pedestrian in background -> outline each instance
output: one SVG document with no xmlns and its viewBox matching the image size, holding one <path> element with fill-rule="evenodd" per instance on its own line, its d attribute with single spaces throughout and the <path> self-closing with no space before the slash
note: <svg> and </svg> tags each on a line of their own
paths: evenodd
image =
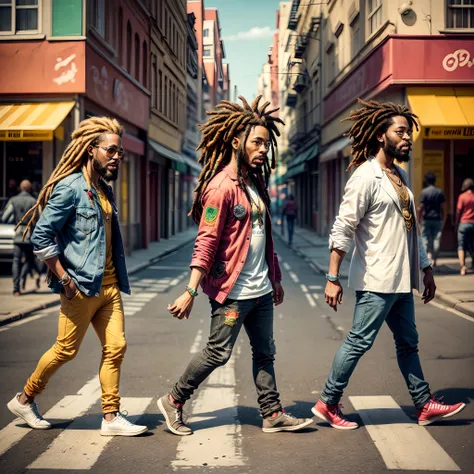
<svg viewBox="0 0 474 474">
<path fill-rule="evenodd" d="M 290 246 L 292 245 L 295 223 L 297 215 L 297 203 L 293 195 L 289 194 L 287 199 L 284 205 L 282 214 L 282 218 L 286 217 L 288 236 L 288 242 Z"/>
<path fill-rule="evenodd" d="M 209 338 L 205 348 L 194 357 L 170 392 L 158 399 L 158 407 L 165 418 L 169 430 L 178 436 L 192 435 L 192 430 L 182 418 L 183 405 L 200 385 L 217 367 L 225 365 L 230 358 L 240 330 L 244 327 L 248 335 L 252 349 L 253 373 L 263 424 L 263 432 L 297 431 L 312 423 L 313 419 L 298 419 L 284 412 L 277 389 L 274 368 L 275 345 L 273 335 L 274 305 L 282 304 L 284 296 L 278 259 L 274 251 L 268 185 L 271 169 L 275 168 L 275 153 L 277 125 L 282 120 L 266 112 L 269 102 L 259 107 L 260 95 L 250 106 L 244 98 L 239 96 L 244 106 L 222 100 L 213 112 L 207 113 L 213 117 L 200 128 L 203 137 L 199 146 L 202 150 L 200 161 L 203 165 L 190 215 L 200 224 L 191 265 L 192 272 L 185 292 L 167 308 L 175 318 L 188 320 L 200 283 L 211 304 L 211 324 Z M 271 148 L 272 154 L 271 163 L 267 155 Z"/>
<path fill-rule="evenodd" d="M 440 245 L 445 214 L 444 210 L 445 196 L 442 190 L 435 186 L 436 181 L 436 177 L 433 173 L 429 172 L 425 174 L 425 187 L 420 194 L 418 213 L 419 221 L 422 226 L 422 241 L 429 258 L 432 262 L 432 266 L 436 267 L 437 260 L 439 253 Z"/>
<path fill-rule="evenodd" d="M 50 286 L 53 292 L 60 293 L 61 304 L 56 342 L 41 358 L 25 386 L 7 405 L 10 411 L 35 429 L 48 429 L 52 425 L 40 415 L 34 399 L 45 389 L 48 382 L 58 369 L 76 356 L 88 328 L 92 324 L 102 345 L 102 357 L 99 374 L 102 391 L 102 412 L 101 436 L 135 436 L 146 432 L 148 427 L 131 424 L 120 411 L 119 381 L 120 371 L 126 348 L 123 305 L 120 291 L 130 293 L 130 289 L 117 210 L 111 187 L 107 182 L 117 180 L 120 161 L 124 154 L 121 142 L 123 128 L 116 120 L 103 117 L 93 117 L 81 122 L 72 135 L 72 140 L 39 196 L 37 203 L 23 218 L 20 223 L 27 221 L 25 235 L 36 222 L 31 240 L 38 258 L 46 263 L 51 274 Z M 36 224 L 39 208 L 43 212 Z"/>
<path fill-rule="evenodd" d="M 22 280 L 26 280 L 27 274 L 36 269 L 38 276 L 36 283 L 38 289 L 40 285 L 39 269 L 36 263 L 33 251 L 33 245 L 31 242 L 31 231 L 26 233 L 24 239 L 22 238 L 26 228 L 26 224 L 17 225 L 22 221 L 22 217 L 36 204 L 36 200 L 32 195 L 32 183 L 28 180 L 23 180 L 20 184 L 20 193 L 9 200 L 2 216 L 2 222 L 14 224 L 16 226 L 14 238 L 14 247 L 12 268 L 13 286 L 13 296 L 21 296 L 20 285 Z"/>
<path fill-rule="evenodd" d="M 328 379 L 319 399 L 312 412 L 335 428 L 345 430 L 357 429 L 358 424 L 344 418 L 339 403 L 360 358 L 371 348 L 384 321 L 393 333 L 398 364 L 416 409 L 419 426 L 455 415 L 465 408 L 465 403 L 447 405 L 434 398 L 424 377 L 418 352 L 418 332 L 416 327 L 413 289 L 421 290 L 420 269 L 424 272 L 422 298 L 425 304 L 434 298 L 436 288 L 430 263 L 418 234 L 413 193 L 408 189 L 406 172 L 393 161 L 408 162 L 412 141 L 412 129 L 418 126 L 415 115 L 405 106 L 389 103 L 365 102 L 359 99 L 362 108 L 352 111 L 348 119 L 354 122 L 348 134 L 352 140 L 352 159 L 349 168 L 355 165 L 356 169 L 348 181 L 340 208 L 329 238 L 331 253 L 325 296 L 326 302 L 336 311 L 337 305 L 342 303 L 343 290 L 339 278 L 340 266 L 354 239 L 354 250 L 350 267 L 349 284 L 357 293 L 352 326 L 336 355 Z"/>
<path fill-rule="evenodd" d="M 466 274 L 466 251 L 471 255 L 471 267 L 474 267 L 474 182 L 472 178 L 468 178 L 463 181 L 461 189 L 461 193 L 458 198 L 456 209 L 456 221 L 458 245 L 458 256 L 461 268 L 460 272 L 461 276 Z"/>
</svg>

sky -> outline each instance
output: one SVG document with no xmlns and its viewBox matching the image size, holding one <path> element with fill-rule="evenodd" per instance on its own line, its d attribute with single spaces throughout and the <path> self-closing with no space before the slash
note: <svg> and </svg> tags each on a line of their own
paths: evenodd
<svg viewBox="0 0 474 474">
<path fill-rule="evenodd" d="M 230 100 L 234 100 L 234 86 L 237 85 L 238 95 L 242 95 L 250 102 L 257 94 L 257 78 L 268 58 L 268 51 L 273 42 L 273 34 L 276 29 L 276 12 L 279 7 L 280 0 L 204 0 L 205 8 L 218 8 L 221 33 L 223 37 L 226 56 L 225 60 L 230 66 L 231 90 Z"/>
</svg>

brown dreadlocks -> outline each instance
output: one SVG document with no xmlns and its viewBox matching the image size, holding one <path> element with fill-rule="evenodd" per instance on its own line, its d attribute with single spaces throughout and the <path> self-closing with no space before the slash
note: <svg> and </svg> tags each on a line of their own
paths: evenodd
<svg viewBox="0 0 474 474">
<path fill-rule="evenodd" d="M 25 214 L 17 225 L 17 229 L 29 216 L 29 220 L 22 237 L 26 237 L 28 230 L 35 224 L 39 216 L 39 211 L 45 207 L 50 197 L 55 185 L 64 178 L 78 170 L 87 163 L 87 148 L 100 142 L 105 134 L 115 134 L 122 136 L 124 129 L 116 119 L 105 117 L 92 117 L 81 122 L 78 127 L 71 135 L 72 140 L 66 148 L 60 160 L 51 175 L 48 181 L 39 194 L 36 205 Z M 90 179 L 88 173 L 83 173 L 90 188 L 91 186 Z"/>
<path fill-rule="evenodd" d="M 411 127 L 415 127 L 418 130 L 417 116 L 411 112 L 408 107 L 388 102 L 384 103 L 380 103 L 373 101 L 366 102 L 359 98 L 358 102 L 364 106 L 359 109 L 351 111 L 350 116 L 342 120 L 341 122 L 350 120 L 354 121 L 349 132 L 344 135 L 352 138 L 352 152 L 353 158 L 347 169 L 348 170 L 353 166 L 357 167 L 367 160 L 368 156 L 373 155 L 377 152 L 380 145 L 377 139 L 378 133 L 385 133 L 392 122 L 392 117 L 397 116 L 401 116 L 405 117 Z"/>
<path fill-rule="evenodd" d="M 244 97 L 238 96 L 244 106 L 224 100 L 219 103 L 213 111 L 206 113 L 211 117 L 207 123 L 199 125 L 199 130 L 203 135 L 197 150 L 202 149 L 199 161 L 203 166 L 198 182 L 192 207 L 189 214 L 198 223 L 202 213 L 202 205 L 201 198 L 208 184 L 220 169 L 231 161 L 233 149 L 231 145 L 233 138 L 243 133 L 243 139 L 237 152 L 238 170 L 238 183 L 249 198 L 248 193 L 241 171 L 242 160 L 245 152 L 245 147 L 249 134 L 254 126 L 264 126 L 269 132 L 272 156 L 270 164 L 266 159 L 263 166 L 263 172 L 260 172 L 255 183 L 269 205 L 269 199 L 267 188 L 271 171 L 276 165 L 276 152 L 277 144 L 276 137 L 281 135 L 275 123 L 285 124 L 280 118 L 272 115 L 279 108 L 267 111 L 270 102 L 265 103 L 259 108 L 260 94 L 250 106 Z"/>
</svg>

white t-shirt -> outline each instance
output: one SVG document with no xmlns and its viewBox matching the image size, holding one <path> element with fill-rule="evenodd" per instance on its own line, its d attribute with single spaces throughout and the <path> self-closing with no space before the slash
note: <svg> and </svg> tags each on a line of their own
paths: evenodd
<svg viewBox="0 0 474 474">
<path fill-rule="evenodd" d="M 252 230 L 249 249 L 244 266 L 232 290 L 227 298 L 238 300 L 243 300 L 257 298 L 266 295 L 272 291 L 272 287 L 271 282 L 268 276 L 268 266 L 266 260 L 266 208 L 264 203 L 253 184 L 247 188 L 252 198 Z M 258 204 L 263 212 L 263 227 L 260 227 L 258 220 L 258 210 L 254 202 Z"/>
</svg>

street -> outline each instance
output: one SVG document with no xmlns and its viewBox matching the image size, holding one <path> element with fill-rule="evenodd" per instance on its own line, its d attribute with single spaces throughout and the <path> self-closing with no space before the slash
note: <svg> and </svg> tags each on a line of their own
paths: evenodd
<svg viewBox="0 0 474 474">
<path fill-rule="evenodd" d="M 93 329 L 89 330 L 78 356 L 55 375 L 38 401 L 41 413 L 54 424 L 51 430 L 34 432 L 14 418 L 5 405 L 23 386 L 39 358 L 54 342 L 57 325 L 57 307 L 0 328 L 1 387 L 0 392 L 0 472 L 10 474 L 29 472 L 51 472 L 137 473 L 206 472 L 276 474 L 325 472 L 380 473 L 395 469 L 401 472 L 455 471 L 474 473 L 474 404 L 474 320 L 454 314 L 432 304 L 424 306 L 416 297 L 417 323 L 420 334 L 420 351 L 425 375 L 435 393 L 449 403 L 463 401 L 469 404 L 462 413 L 453 419 L 424 428 L 414 424 L 415 412 L 397 364 L 392 336 L 387 327 L 382 329 L 372 350 L 361 359 L 343 399 L 345 413 L 353 420 L 364 423 L 359 430 L 347 432 L 335 430 L 317 419 L 303 432 L 267 434 L 262 432 L 251 368 L 251 354 L 246 333 L 242 331 L 230 363 L 214 372 L 185 407 L 195 435 L 179 438 L 168 431 L 156 404 L 157 399 L 168 391 L 181 374 L 192 355 L 205 345 L 209 324 L 209 302 L 201 291 L 188 321 L 174 320 L 165 308 L 182 293 L 187 282 L 192 245 L 187 245 L 178 252 L 132 276 L 132 296 L 124 296 L 128 347 L 121 378 L 122 410 L 127 411 L 131 420 L 149 426 L 149 433 L 139 438 L 100 437 L 100 388 L 97 376 L 101 347 Z M 282 270 L 286 301 L 275 309 L 276 370 L 279 390 L 286 410 L 296 416 L 309 417 L 322 389 L 335 353 L 350 326 L 354 301 L 352 291 L 345 288 L 343 305 L 334 313 L 324 302 L 324 277 L 317 274 L 288 247 L 276 240 Z"/>
</svg>

